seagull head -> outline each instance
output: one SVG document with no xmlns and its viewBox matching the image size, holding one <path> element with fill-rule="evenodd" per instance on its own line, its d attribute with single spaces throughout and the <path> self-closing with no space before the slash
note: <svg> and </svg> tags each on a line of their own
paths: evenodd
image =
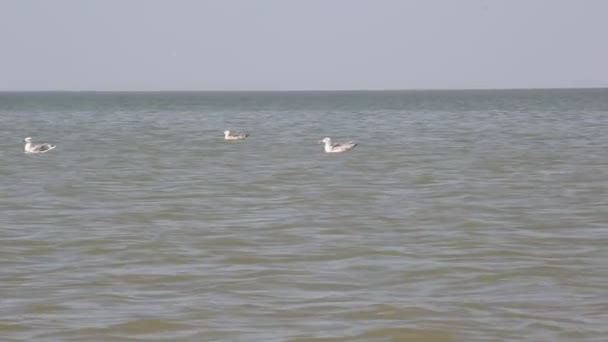
<svg viewBox="0 0 608 342">
<path fill-rule="evenodd" d="M 29 143 L 33 140 L 32 139 L 31 137 L 26 137 L 24 140 L 24 142 Z"/>
</svg>

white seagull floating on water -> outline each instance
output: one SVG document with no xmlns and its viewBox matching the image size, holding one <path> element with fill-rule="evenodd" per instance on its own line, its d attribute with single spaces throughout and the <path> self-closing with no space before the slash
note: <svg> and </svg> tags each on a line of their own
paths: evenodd
<svg viewBox="0 0 608 342">
<path fill-rule="evenodd" d="M 32 142 L 32 138 L 28 137 L 24 139 L 25 144 L 24 149 L 25 154 L 26 153 L 44 153 L 56 148 L 56 145 L 54 145 L 46 143 L 38 144 L 33 144 Z"/>
<path fill-rule="evenodd" d="M 332 143 L 332 142 L 331 138 L 327 137 L 320 141 L 320 143 L 324 143 L 324 149 L 326 153 L 333 153 L 344 152 L 353 149 L 358 144 L 351 141 L 344 143 Z"/>
<path fill-rule="evenodd" d="M 227 129 L 224 133 L 224 136 L 225 140 L 241 140 L 246 138 L 250 135 L 249 134 L 243 133 L 232 133 L 228 130 Z"/>
</svg>

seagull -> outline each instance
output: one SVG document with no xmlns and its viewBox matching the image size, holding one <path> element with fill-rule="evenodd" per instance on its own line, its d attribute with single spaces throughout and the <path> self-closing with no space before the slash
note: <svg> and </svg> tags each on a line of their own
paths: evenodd
<svg viewBox="0 0 608 342">
<path fill-rule="evenodd" d="M 249 134 L 243 133 L 232 133 L 228 130 L 227 129 L 224 133 L 224 136 L 225 140 L 241 140 L 246 138 L 250 135 Z"/>
<path fill-rule="evenodd" d="M 344 143 L 333 143 L 332 145 L 332 141 L 331 138 L 327 137 L 318 142 L 320 143 L 324 143 L 324 149 L 326 153 L 333 153 L 344 152 L 353 149 L 358 144 L 351 141 Z"/>
<path fill-rule="evenodd" d="M 25 144 L 24 149 L 25 154 L 26 153 L 44 153 L 49 151 L 55 148 L 57 146 L 50 144 L 46 143 L 38 144 L 32 144 L 32 137 L 28 137 L 24 139 Z"/>
</svg>

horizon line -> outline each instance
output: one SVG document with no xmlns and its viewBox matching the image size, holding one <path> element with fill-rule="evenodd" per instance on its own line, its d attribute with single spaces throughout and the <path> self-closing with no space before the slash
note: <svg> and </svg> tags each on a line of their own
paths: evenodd
<svg viewBox="0 0 608 342">
<path fill-rule="evenodd" d="M 173 90 L 169 89 L 159 90 L 74 90 L 50 89 L 14 90 L 0 89 L 0 93 L 139 93 L 182 92 L 197 92 L 201 93 L 205 92 L 212 93 L 245 93 L 291 92 L 406 92 L 429 91 L 501 91 L 524 90 L 599 90 L 608 89 L 608 86 L 591 86 L 589 87 L 531 87 L 527 88 L 523 87 L 516 87 L 512 88 L 508 87 L 502 88 L 397 88 L 375 89 L 286 89 L 282 90 L 268 89 L 252 90 L 242 89 L 226 90 L 218 89 L 212 90 L 190 89 L 177 89 Z"/>
</svg>

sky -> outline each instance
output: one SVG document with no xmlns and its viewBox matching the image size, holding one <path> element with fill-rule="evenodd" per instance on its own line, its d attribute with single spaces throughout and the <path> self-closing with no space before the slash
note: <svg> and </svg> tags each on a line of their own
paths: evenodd
<svg viewBox="0 0 608 342">
<path fill-rule="evenodd" d="M 0 90 L 88 90 L 105 91 L 212 90 L 336 90 L 549 88 L 608 87 L 608 1 L 604 0 L 0 0 Z"/>
</svg>

